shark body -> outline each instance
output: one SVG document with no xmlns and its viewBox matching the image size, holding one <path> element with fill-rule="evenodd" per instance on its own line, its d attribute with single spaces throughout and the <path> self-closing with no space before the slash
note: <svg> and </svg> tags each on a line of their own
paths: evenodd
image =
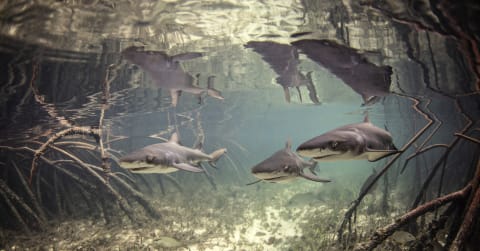
<svg viewBox="0 0 480 251">
<path fill-rule="evenodd" d="M 277 83 L 283 87 L 286 101 L 290 103 L 290 92 L 289 88 L 295 87 L 297 89 L 299 96 L 301 102 L 302 100 L 300 89 L 301 86 L 306 86 L 309 92 L 309 96 L 311 101 L 316 104 L 320 104 L 311 75 L 311 71 L 304 75 L 299 69 L 300 62 L 297 48 L 287 44 L 282 44 L 269 41 L 250 41 L 244 46 L 247 48 L 251 48 L 256 52 L 263 56 L 262 57 L 278 75 L 276 79 Z"/>
<path fill-rule="evenodd" d="M 176 106 L 179 98 L 182 92 L 185 92 L 200 96 L 205 93 L 210 96 L 222 100 L 224 99 L 219 91 L 213 88 L 213 83 L 207 88 L 201 88 L 195 85 L 197 79 L 185 71 L 180 64 L 180 61 L 197 58 L 203 55 L 200 53 L 186 53 L 170 56 L 163 52 L 159 51 L 144 51 L 142 47 L 136 47 L 132 46 L 125 49 L 122 54 L 128 61 L 141 67 L 153 80 L 156 86 L 170 91 L 172 105 Z"/>
<path fill-rule="evenodd" d="M 370 123 L 366 117 L 364 122 L 342 126 L 315 137 L 301 144 L 296 151 L 300 156 L 313 158 L 316 161 L 330 161 L 343 160 L 366 159 L 372 162 L 397 153 L 398 149 L 394 146 L 391 135 L 388 131 L 379 128 Z"/>
<path fill-rule="evenodd" d="M 175 132 L 168 142 L 150 145 L 128 154 L 119 159 L 120 166 L 134 173 L 169 173 L 181 170 L 193 172 L 204 172 L 204 169 L 199 166 L 201 162 L 207 161 L 213 165 L 227 150 L 224 148 L 219 149 L 210 154 L 207 154 L 198 149 L 191 148 L 180 145 L 178 140 L 178 136 Z"/>
<path fill-rule="evenodd" d="M 384 97 L 390 94 L 390 90 L 392 70 L 391 66 L 378 66 L 368 61 L 364 55 L 355 49 L 337 43 L 333 41 L 327 40 L 303 39 L 291 43 L 294 47 L 298 49 L 309 58 L 327 69 L 339 78 L 346 84 L 352 88 L 356 93 L 360 94 L 364 102 L 363 105 L 370 105 L 379 101 L 381 97 Z"/>
<path fill-rule="evenodd" d="M 305 179 L 317 182 L 330 182 L 330 180 L 320 178 L 314 174 L 314 169 L 317 163 L 314 161 L 306 161 L 299 157 L 296 153 L 292 151 L 290 142 L 287 142 L 285 148 L 276 152 L 268 158 L 253 167 L 252 167 L 251 173 L 260 180 L 250 183 L 253 184 L 263 180 L 269 182 L 281 182 L 290 181 L 299 177 L 305 178 Z M 305 168 L 309 168 L 312 174 L 303 172 Z"/>
</svg>

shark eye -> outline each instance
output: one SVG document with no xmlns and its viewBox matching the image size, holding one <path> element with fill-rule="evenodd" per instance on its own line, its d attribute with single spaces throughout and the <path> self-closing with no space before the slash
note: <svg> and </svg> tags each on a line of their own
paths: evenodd
<svg viewBox="0 0 480 251">
<path fill-rule="evenodd" d="M 150 164 L 155 160 L 155 157 L 150 155 L 149 154 L 146 158 L 146 162 Z"/>
<path fill-rule="evenodd" d="M 334 141 L 330 142 L 330 146 L 333 150 L 334 149 L 338 146 L 338 142 Z"/>
</svg>

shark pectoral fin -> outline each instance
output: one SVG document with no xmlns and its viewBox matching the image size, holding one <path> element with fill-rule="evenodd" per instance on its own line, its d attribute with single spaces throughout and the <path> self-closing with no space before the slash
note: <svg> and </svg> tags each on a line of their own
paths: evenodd
<svg viewBox="0 0 480 251">
<path fill-rule="evenodd" d="M 221 100 L 224 100 L 224 98 L 221 94 L 221 92 L 213 88 L 208 88 L 207 91 L 207 95 L 214 98 Z"/>
<path fill-rule="evenodd" d="M 395 154 L 399 152 L 398 150 L 367 150 L 367 157 L 368 161 L 373 162 L 377 161 L 385 157 Z"/>
<path fill-rule="evenodd" d="M 178 169 L 191 172 L 204 172 L 204 170 L 200 168 L 194 166 L 186 163 L 173 163 L 173 166 Z"/>
<path fill-rule="evenodd" d="M 181 94 L 181 91 L 180 90 L 172 89 L 171 91 L 170 89 L 171 100 L 172 106 L 176 107 L 176 106 L 178 102 L 178 100 Z"/>
<path fill-rule="evenodd" d="M 258 183 L 262 181 L 263 180 L 259 179 L 258 180 L 251 182 L 247 184 L 246 185 L 246 186 L 251 185 Z"/>
<path fill-rule="evenodd" d="M 327 179 L 323 179 L 313 174 L 311 174 L 300 172 L 299 174 L 301 177 L 306 179 L 309 180 L 317 182 L 325 182 L 323 183 L 331 182 L 331 180 Z"/>
<path fill-rule="evenodd" d="M 312 160 L 313 164 L 311 167 L 309 167 L 310 172 L 315 175 L 317 175 L 315 171 L 315 169 L 317 165 L 318 162 L 316 162 Z"/>
<path fill-rule="evenodd" d="M 290 93 L 288 87 L 284 86 L 283 88 L 284 90 L 285 99 L 289 104 L 290 102 Z"/>
<path fill-rule="evenodd" d="M 224 100 L 224 97 L 222 96 L 220 91 L 214 88 L 214 82 L 215 76 L 212 75 L 208 77 L 207 88 L 207 95 L 217 99 Z"/>
</svg>

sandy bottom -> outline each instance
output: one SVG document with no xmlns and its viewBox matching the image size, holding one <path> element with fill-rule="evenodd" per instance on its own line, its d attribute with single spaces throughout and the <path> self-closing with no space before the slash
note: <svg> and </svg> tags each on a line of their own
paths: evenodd
<svg viewBox="0 0 480 251">
<path fill-rule="evenodd" d="M 295 250 L 301 248 L 305 250 L 321 248 L 325 250 L 335 242 L 337 227 L 352 197 L 352 193 L 342 193 L 342 189 L 335 191 L 324 184 L 296 181 L 286 184 L 276 184 L 262 183 L 249 187 L 221 186 L 215 191 L 208 187 L 184 192 L 173 191 L 157 198 L 152 198 L 152 202 L 162 215 L 161 219 L 149 219 L 143 216 L 134 224 L 125 216 L 117 216 L 107 225 L 102 215 L 96 217 L 88 216 L 77 220 L 68 219 L 52 225 L 47 231 L 27 236 L 16 233 L 2 231 L 2 240 L 7 240 L 3 245 L 8 250 L 82 250 L 86 249 L 105 250 Z M 357 221 L 364 225 L 377 224 L 376 217 L 359 215 Z M 138 207 L 138 215 L 145 215 L 142 208 Z"/>
</svg>

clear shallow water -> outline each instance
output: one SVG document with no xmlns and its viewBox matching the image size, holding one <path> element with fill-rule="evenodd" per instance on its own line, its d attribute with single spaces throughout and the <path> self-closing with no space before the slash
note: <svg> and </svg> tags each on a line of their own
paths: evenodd
<svg viewBox="0 0 480 251">
<path fill-rule="evenodd" d="M 446 9 L 443 2 L 434 5 L 404 6 L 399 2 L 357 4 L 350 1 L 245 1 L 237 2 L 215 1 L 99 1 L 2 2 L 0 6 L 1 102 L 0 139 L 2 240 L 0 249 L 54 247 L 64 250 L 86 247 L 113 249 L 117 247 L 167 249 L 166 238 L 175 238 L 181 248 L 195 250 L 281 250 L 346 248 L 349 244 L 338 245 L 337 231 L 347 209 L 374 168 L 381 171 L 388 158 L 373 163 L 363 160 L 318 163 L 318 176 L 331 179 L 331 183 L 321 184 L 299 179 L 290 183 L 244 185 L 255 180 L 249 169 L 283 147 L 288 139 L 294 148 L 304 141 L 340 126 L 363 121 L 365 112 L 376 127 L 388 129 L 397 148 L 409 147 L 380 179 L 373 195 L 367 195 L 357 211 L 358 234 L 351 241 L 363 242 L 376 227 L 385 225 L 410 208 L 417 196 L 427 201 L 461 188 L 471 179 L 478 154 L 478 145 L 453 135 L 458 132 L 478 139 L 478 69 L 474 67 L 478 41 L 473 20 L 464 20 L 453 5 Z M 203 150 L 208 153 L 225 146 L 229 152 L 217 162 L 218 169 L 207 167 L 217 190 L 204 175 L 178 171 L 167 177 L 161 174 L 133 175 L 119 167 L 114 160 L 138 148 L 167 140 L 174 131 L 179 132 L 182 145 L 191 147 L 203 135 Z M 206 88 L 208 76 L 215 76 L 215 88 L 221 91 L 224 101 L 206 96 L 199 105 L 197 97 L 185 92 L 180 96 L 177 106 L 173 107 L 169 91 L 159 85 L 145 69 L 128 61 L 122 52 L 130 46 L 143 46 L 145 50 L 166 52 L 169 56 L 199 51 L 204 56 L 180 62 L 183 72 L 198 78 L 200 87 Z M 68 160 L 51 164 L 41 160 L 30 185 L 25 185 L 20 177 L 29 178 L 35 150 L 57 133 L 73 126 L 97 127 L 101 119 L 102 144 L 110 155 L 111 170 L 102 171 L 98 143 L 89 135 L 61 137 L 54 147 L 64 148 L 84 162 L 99 167 L 100 178 L 70 162 L 74 159 L 51 147 L 42 155 L 52 161 Z M 365 106 L 360 93 L 350 88 L 359 83 L 373 83 L 384 76 L 372 78 L 367 70 L 354 73 L 358 65 L 390 66 L 392 70 L 388 83 L 391 94 L 381 98 L 379 102 Z M 305 85 L 300 86 L 302 103 L 294 86 L 290 87 L 290 104 L 286 101 L 278 68 L 291 64 L 305 77 L 309 71 L 320 104 L 314 104 Z M 251 41 L 276 43 L 298 49 L 298 60 L 282 62 L 289 54 L 281 50 L 269 55 L 245 47 Z M 326 41 L 347 55 L 310 54 L 291 44 L 309 39 Z M 399 174 L 408 157 L 416 151 L 435 144 L 446 144 L 410 161 L 404 173 Z M 163 216 L 158 220 L 146 211 L 138 194 Z M 26 244 L 20 241 L 11 231 L 32 232 Z M 410 139 L 427 124 L 429 117 L 433 124 L 409 146 Z M 397 239 L 386 241 L 384 249 L 405 245 Z M 109 83 L 107 106 L 102 106 L 106 78 Z M 438 168 L 435 163 L 449 152 L 445 168 Z M 113 176 L 105 180 L 111 183 L 118 196 L 101 182 L 110 172 Z M 56 239 L 45 238 L 38 229 L 44 229 Z M 64 141 L 75 141 L 91 144 L 70 146 Z M 419 101 L 419 111 L 412 108 L 413 98 Z M 128 186 L 116 182 L 114 176 L 126 181 Z M 53 222 L 58 228 L 46 227 L 46 222 Z M 123 207 L 119 196 L 130 203 Z M 45 211 L 45 219 L 38 220 L 41 211 Z M 327 61 L 318 60 L 314 55 L 326 57 Z M 91 234 L 85 229 L 95 229 L 96 234 Z M 420 196 L 423 183 L 425 195 Z M 300 32 L 312 32 L 299 37 Z M 309 47 L 318 52 L 320 47 Z"/>
</svg>

